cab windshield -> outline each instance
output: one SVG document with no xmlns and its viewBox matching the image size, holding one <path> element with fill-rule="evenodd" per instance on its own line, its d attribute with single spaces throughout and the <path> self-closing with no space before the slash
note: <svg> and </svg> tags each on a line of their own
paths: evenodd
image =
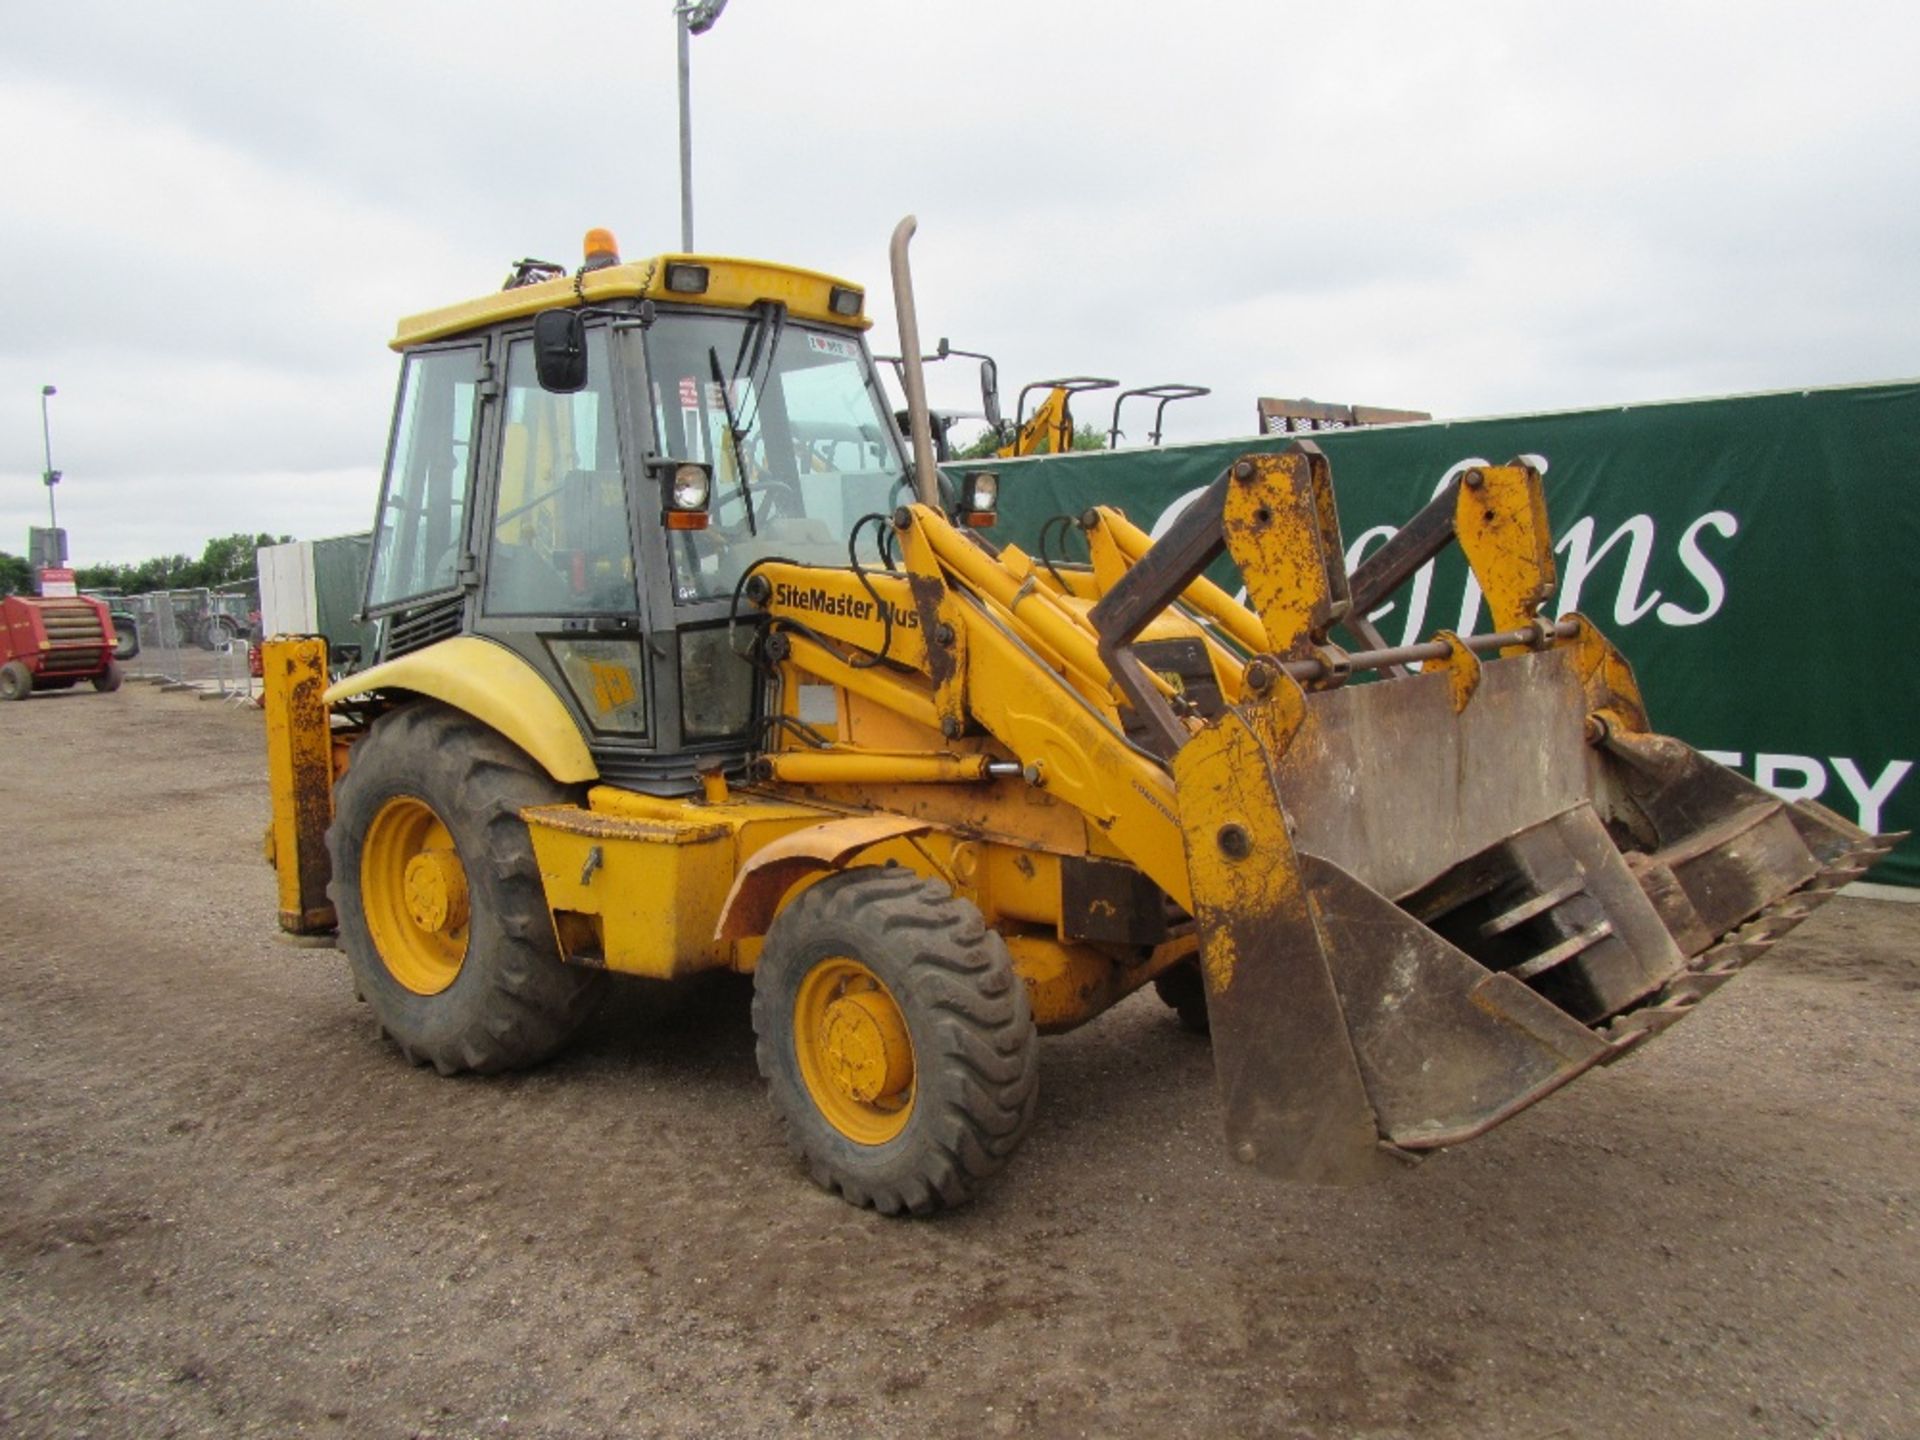
<svg viewBox="0 0 1920 1440">
<path fill-rule="evenodd" d="M 670 542 L 676 598 L 684 602 L 727 596 L 753 561 L 776 556 L 802 563 L 845 565 L 851 528 L 866 514 L 889 513 L 905 494 L 904 468 L 892 424 L 863 346 L 854 338 L 788 321 L 768 307 L 749 316 L 664 314 L 644 333 L 655 434 L 664 457 L 708 462 L 714 477 L 708 530 L 674 532 Z"/>
</svg>

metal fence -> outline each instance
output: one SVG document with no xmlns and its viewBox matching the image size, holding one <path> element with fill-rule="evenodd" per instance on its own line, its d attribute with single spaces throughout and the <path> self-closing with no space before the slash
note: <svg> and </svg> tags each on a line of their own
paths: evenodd
<svg viewBox="0 0 1920 1440">
<path fill-rule="evenodd" d="M 251 703 L 260 690 L 250 662 L 250 647 L 258 638 L 258 603 L 247 593 L 186 589 L 107 598 L 120 641 L 117 653 L 126 676 L 172 689 L 195 692 L 208 699 Z"/>
</svg>

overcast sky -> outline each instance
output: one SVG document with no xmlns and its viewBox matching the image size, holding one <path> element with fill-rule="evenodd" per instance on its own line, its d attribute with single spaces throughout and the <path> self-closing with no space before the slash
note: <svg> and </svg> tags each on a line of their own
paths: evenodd
<svg viewBox="0 0 1920 1440">
<path fill-rule="evenodd" d="M 1211 385 L 1213 396 L 1168 410 L 1169 440 L 1251 433 L 1259 394 L 1423 408 L 1448 417 L 1911 377 L 1920 369 L 1920 9 L 1897 3 L 1303 3 L 1124 3 L 1120 0 L 736 0 L 694 48 L 696 248 L 808 264 L 868 283 L 876 349 L 894 348 L 884 249 L 894 221 L 912 211 L 922 334 L 997 355 L 1005 387 L 1062 372 Z M 670 1 L 186 0 L 164 5 L 0 2 L 0 550 L 23 553 L 28 525 L 46 521 L 38 392 L 50 382 L 59 510 L 77 563 L 136 560 L 240 529 L 320 537 L 369 525 L 398 362 L 385 345 L 398 315 L 487 291 L 525 254 L 576 263 L 587 226 L 613 227 L 629 259 L 678 247 L 674 29 Z M 935 404 L 973 401 L 968 375 L 934 369 Z"/>
</svg>

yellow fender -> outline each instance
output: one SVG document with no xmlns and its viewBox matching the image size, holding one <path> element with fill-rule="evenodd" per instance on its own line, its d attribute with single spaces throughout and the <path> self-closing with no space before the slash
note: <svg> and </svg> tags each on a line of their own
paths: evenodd
<svg viewBox="0 0 1920 1440">
<path fill-rule="evenodd" d="M 814 871 L 839 869 L 858 852 L 892 839 L 923 833 L 936 828 L 928 822 L 901 815 L 870 814 L 835 818 L 790 832 L 762 847 L 742 865 L 723 906 L 715 932 L 716 940 L 736 940 L 765 934 L 789 889 Z"/>
<path fill-rule="evenodd" d="M 407 691 L 431 697 L 473 716 L 527 752 L 555 781 L 565 784 L 596 781 L 599 773 L 576 722 L 546 680 L 529 662 L 497 643 L 473 635 L 449 639 L 345 678 L 325 691 L 327 705 L 377 691 Z"/>
</svg>

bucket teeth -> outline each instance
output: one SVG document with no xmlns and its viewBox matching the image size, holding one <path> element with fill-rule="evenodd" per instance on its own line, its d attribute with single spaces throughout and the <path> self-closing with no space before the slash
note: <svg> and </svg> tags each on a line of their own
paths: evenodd
<svg viewBox="0 0 1920 1440">
<path fill-rule="evenodd" d="M 1716 990 L 1737 972 L 1733 969 L 1689 973 L 1677 979 L 1668 987 L 1667 994 L 1670 999 L 1684 999 L 1690 1001 L 1698 1001 Z"/>
<path fill-rule="evenodd" d="M 1601 1033 L 1609 1045 L 1608 1064 L 1683 1018 L 1695 1004 L 1760 957 L 1892 848 L 1890 844 L 1881 843 L 1854 848 L 1838 863 L 1823 868 L 1806 887 L 1786 895 L 1697 956 L 1690 967 L 1663 987 L 1650 1004 L 1615 1018 Z"/>
<path fill-rule="evenodd" d="M 1643 1008 L 1618 1018 L 1605 1029 L 1604 1036 L 1613 1052 L 1607 1059 L 1614 1059 L 1685 1018 L 1695 1002 L 1691 998 L 1682 997 Z"/>
</svg>

